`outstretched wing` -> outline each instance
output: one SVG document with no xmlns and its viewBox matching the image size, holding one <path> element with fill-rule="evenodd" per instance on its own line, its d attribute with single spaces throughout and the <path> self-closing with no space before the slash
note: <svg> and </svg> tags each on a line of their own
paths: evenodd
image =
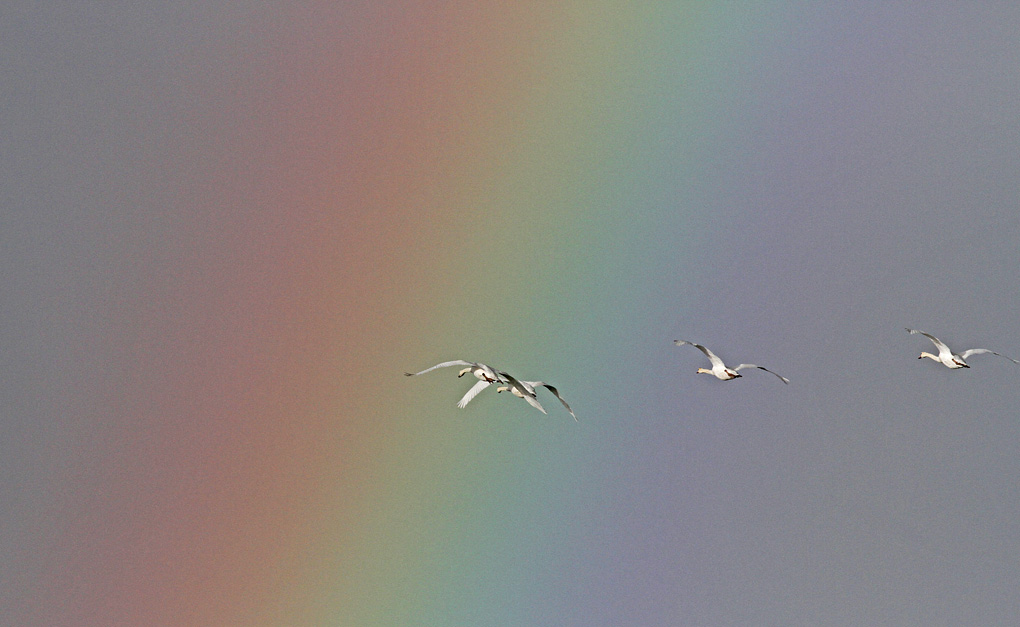
<svg viewBox="0 0 1020 627">
<path fill-rule="evenodd" d="M 945 352 L 946 353 L 953 354 L 946 344 L 934 336 L 926 332 L 914 329 L 907 328 L 906 330 L 911 334 L 919 334 L 923 335 L 932 341 L 939 351 L 941 353 Z"/>
<path fill-rule="evenodd" d="M 465 366 L 473 366 L 473 363 L 459 360 L 450 361 L 441 363 L 416 373 L 412 373 L 404 372 L 405 376 L 415 376 L 427 373 L 433 370 L 456 365 Z"/>
<path fill-rule="evenodd" d="M 735 371 L 739 371 L 743 368 L 757 368 L 763 370 L 772 374 L 782 380 L 785 384 L 789 384 L 789 379 L 778 374 L 764 367 L 753 364 L 740 364 L 734 368 Z"/>
<path fill-rule="evenodd" d="M 679 346 L 686 345 L 690 345 L 695 347 L 705 354 L 711 362 L 714 367 L 718 366 L 725 367 L 723 361 L 711 351 L 702 345 L 684 340 L 675 340 L 675 344 Z"/>
<path fill-rule="evenodd" d="M 543 414 L 547 414 L 547 412 L 541 404 L 535 397 L 525 394 L 524 399 L 526 401 L 532 406 L 542 412 Z"/>
<path fill-rule="evenodd" d="M 460 400 L 457 404 L 457 407 L 462 409 L 476 396 L 483 390 L 487 388 L 491 383 L 485 380 L 478 380 L 467 392 Z"/>
<path fill-rule="evenodd" d="M 1020 364 L 1020 361 L 1018 361 L 1009 357 L 987 349 L 975 348 L 977 349 L 969 349 L 963 352 L 960 356 L 965 360 L 972 355 L 977 354 L 984 354 L 986 353 L 996 355 L 1012 361 L 1013 363 Z"/>
<path fill-rule="evenodd" d="M 574 419 L 576 422 L 577 420 L 576 416 L 574 413 L 555 387 L 546 383 L 539 381 L 535 382 L 528 382 L 533 386 L 543 386 L 553 393 Z"/>
</svg>

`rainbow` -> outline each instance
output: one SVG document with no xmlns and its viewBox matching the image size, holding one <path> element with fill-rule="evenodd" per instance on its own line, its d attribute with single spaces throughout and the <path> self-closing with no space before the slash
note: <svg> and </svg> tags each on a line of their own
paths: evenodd
<svg viewBox="0 0 1020 627">
<path fill-rule="evenodd" d="M 795 68 L 801 53 L 777 45 L 799 22 L 786 7 L 752 8 L 702 2 L 362 3 L 206 15 L 203 29 L 157 20 L 136 67 L 126 51 L 116 55 L 158 94 L 106 114 L 139 140 L 129 153 L 101 158 L 88 257 L 94 264 L 62 324 L 70 361 L 46 399 L 45 410 L 61 417 L 59 434 L 43 434 L 51 463 L 31 514 L 18 523 L 20 574 L 13 580 L 22 624 L 335 625 L 592 624 L 652 603 L 661 621 L 680 614 L 675 593 L 689 573 L 674 565 L 645 570 L 639 556 L 620 534 L 636 496 L 625 487 L 637 473 L 643 422 L 676 400 L 648 399 L 660 379 L 646 380 L 644 345 L 672 339 L 678 321 L 708 293 L 714 270 L 703 262 L 732 202 L 747 190 L 713 174 L 719 161 L 744 159 L 733 139 L 754 124 L 755 99 L 775 98 L 788 84 L 766 84 L 754 74 L 767 62 Z M 482 394 L 466 412 L 453 407 L 468 383 L 445 371 L 407 380 L 400 373 L 456 358 L 482 361 L 556 384 L 578 413 L 577 424 L 551 402 L 544 417 L 517 399 Z M 665 274 L 687 295 L 669 307 L 647 308 Z M 607 588 L 634 594 L 607 614 L 588 613 Z M 117 96 L 140 98 L 125 82 Z"/>
</svg>

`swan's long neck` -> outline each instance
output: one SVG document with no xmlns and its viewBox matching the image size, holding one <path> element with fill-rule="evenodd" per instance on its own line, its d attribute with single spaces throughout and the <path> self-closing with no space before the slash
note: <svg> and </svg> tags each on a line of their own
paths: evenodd
<svg viewBox="0 0 1020 627">
<path fill-rule="evenodd" d="M 952 369 L 963 368 L 968 368 L 969 366 L 959 356 L 950 354 L 944 360 L 942 355 L 933 355 L 926 352 L 922 352 L 918 359 L 924 358 L 926 357 L 938 362 Z"/>
<path fill-rule="evenodd" d="M 697 371 L 698 374 L 715 374 L 713 370 L 703 368 L 699 368 Z"/>
<path fill-rule="evenodd" d="M 520 398 L 524 398 L 524 394 L 520 390 L 515 387 L 507 386 L 501 386 L 496 389 L 497 393 L 507 392 L 507 391 Z"/>
</svg>

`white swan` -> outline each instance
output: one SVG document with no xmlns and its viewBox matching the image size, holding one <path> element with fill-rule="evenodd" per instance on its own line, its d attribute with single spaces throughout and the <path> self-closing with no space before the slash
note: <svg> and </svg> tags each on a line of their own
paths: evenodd
<svg viewBox="0 0 1020 627">
<path fill-rule="evenodd" d="M 543 413 L 547 413 L 540 403 L 537 399 L 536 388 L 541 386 L 546 388 L 553 393 L 556 397 L 563 405 L 576 422 L 577 420 L 576 416 L 570 407 L 558 392 L 557 388 L 542 381 L 527 381 L 519 380 L 504 372 L 497 373 L 506 379 L 509 385 L 497 387 L 497 393 L 508 391 L 514 395 L 525 400 L 534 407 Z"/>
<path fill-rule="evenodd" d="M 776 376 L 785 383 L 790 383 L 788 379 L 764 367 L 753 364 L 741 364 L 732 369 L 725 366 L 724 362 L 717 356 L 704 346 L 684 340 L 675 340 L 676 346 L 691 345 L 697 348 L 707 356 L 711 362 L 713 368 L 709 369 L 699 368 L 696 373 L 702 373 L 711 374 L 721 380 L 729 380 L 743 376 L 736 371 L 746 368 L 757 368 L 770 373 Z"/>
<path fill-rule="evenodd" d="M 942 364 L 951 369 L 966 368 L 970 367 L 965 360 L 972 355 L 988 353 L 1002 357 L 1011 361 L 1016 364 L 1020 364 L 1017 360 L 987 349 L 977 348 L 967 350 L 958 355 L 953 353 L 946 344 L 931 334 L 919 330 L 907 328 L 906 330 L 911 334 L 920 334 L 930 339 L 939 350 L 938 356 L 923 351 L 917 359 L 929 358 Z"/>
<path fill-rule="evenodd" d="M 435 369 L 457 365 L 465 366 L 458 374 L 458 378 L 470 373 L 479 379 L 457 403 L 457 408 L 463 408 L 478 394 L 494 382 L 508 382 L 493 368 L 483 363 L 454 360 L 441 363 L 416 373 L 404 372 L 405 376 L 415 376 L 427 373 Z"/>
</svg>

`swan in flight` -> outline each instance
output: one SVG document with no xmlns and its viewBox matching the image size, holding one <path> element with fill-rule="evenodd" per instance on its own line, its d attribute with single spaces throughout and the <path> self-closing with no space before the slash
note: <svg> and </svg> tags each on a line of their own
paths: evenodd
<svg viewBox="0 0 1020 627">
<path fill-rule="evenodd" d="M 460 400 L 457 404 L 457 408 L 464 408 L 473 398 L 490 385 L 495 382 L 503 383 L 508 382 L 494 368 L 482 363 L 459 360 L 454 360 L 438 364 L 417 373 L 404 372 L 405 376 L 417 376 L 441 368 L 452 366 L 466 366 L 457 373 L 459 378 L 469 373 L 473 374 L 478 380 Z"/>
<path fill-rule="evenodd" d="M 553 393 L 575 420 L 577 421 L 576 415 L 559 393 L 557 389 L 553 386 L 541 381 L 527 381 L 519 380 L 504 372 L 497 373 L 507 380 L 508 385 L 497 387 L 497 393 L 508 391 L 517 397 L 522 398 L 538 410 L 545 414 L 547 413 L 538 400 L 537 401 L 536 387 L 544 387 Z"/>
<path fill-rule="evenodd" d="M 737 372 L 745 368 L 757 368 L 770 373 L 776 376 L 786 384 L 790 383 L 788 379 L 764 367 L 753 364 L 741 364 L 732 369 L 727 367 L 721 359 L 704 346 L 684 340 L 675 340 L 676 346 L 691 345 L 695 347 L 705 354 L 710 360 L 712 365 L 712 369 L 698 368 L 697 373 L 711 374 L 721 380 L 730 380 L 743 376 Z"/>
<path fill-rule="evenodd" d="M 967 368 L 971 367 L 964 361 L 972 355 L 989 353 L 995 355 L 1005 358 L 1015 363 L 1020 364 L 1017 360 L 987 349 L 977 348 L 967 350 L 958 355 L 953 353 L 946 344 L 931 334 L 919 330 L 907 328 L 906 330 L 911 334 L 919 334 L 923 335 L 932 341 L 939 351 L 938 355 L 934 355 L 923 351 L 917 359 L 921 359 L 926 357 L 941 363 L 950 369 Z"/>
</svg>

